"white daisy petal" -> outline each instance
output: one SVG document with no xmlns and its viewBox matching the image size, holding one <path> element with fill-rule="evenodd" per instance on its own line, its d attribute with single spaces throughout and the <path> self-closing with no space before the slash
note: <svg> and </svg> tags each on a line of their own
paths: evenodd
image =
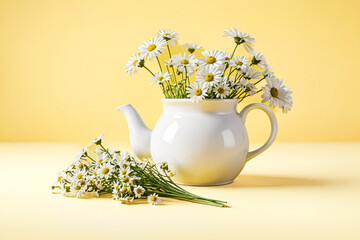
<svg viewBox="0 0 360 240">
<path fill-rule="evenodd" d="M 266 80 L 267 83 L 262 89 L 264 93 L 260 96 L 264 99 L 262 101 L 263 103 L 269 101 L 269 105 L 273 107 L 277 107 L 282 108 L 283 112 L 287 112 L 287 111 L 291 110 L 292 105 L 293 103 L 290 89 L 285 87 L 280 80 L 275 77 L 267 77 Z"/>
<path fill-rule="evenodd" d="M 186 96 L 188 97 L 194 102 L 198 103 L 198 102 L 203 100 L 207 95 L 208 87 L 202 84 L 197 81 L 192 84 L 190 84 L 186 91 L 188 95 Z"/>
<path fill-rule="evenodd" d="M 144 44 L 139 47 L 140 58 L 150 60 L 155 57 L 156 57 L 162 53 L 165 49 L 166 41 L 162 38 L 158 36 L 156 36 L 156 37 L 148 41 L 145 41 Z"/>
<path fill-rule="evenodd" d="M 176 41 L 180 39 L 176 36 L 178 35 L 175 31 L 168 29 L 164 30 L 159 30 L 157 34 L 158 34 L 158 36 L 162 38 L 164 40 L 170 44 L 170 46 L 172 46 L 178 42 Z"/>
</svg>

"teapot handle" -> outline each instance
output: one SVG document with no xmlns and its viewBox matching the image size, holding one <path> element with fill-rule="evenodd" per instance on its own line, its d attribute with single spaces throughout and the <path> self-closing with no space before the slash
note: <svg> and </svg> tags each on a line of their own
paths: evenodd
<svg viewBox="0 0 360 240">
<path fill-rule="evenodd" d="M 278 126 L 277 121 L 274 114 L 271 109 L 263 104 L 257 103 L 253 103 L 255 104 L 250 104 L 243 109 L 239 114 L 240 117 L 244 125 L 246 120 L 247 115 L 251 110 L 255 109 L 259 109 L 265 112 L 268 116 L 270 120 L 271 124 L 271 132 L 270 136 L 264 145 L 254 151 L 248 152 L 246 157 L 245 162 L 247 162 L 258 155 L 266 150 L 274 141 L 276 137 L 278 129 Z"/>
</svg>

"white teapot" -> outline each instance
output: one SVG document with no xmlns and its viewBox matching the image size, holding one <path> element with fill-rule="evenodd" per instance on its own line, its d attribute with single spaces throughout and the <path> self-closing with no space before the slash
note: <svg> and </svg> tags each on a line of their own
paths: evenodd
<svg viewBox="0 0 360 240">
<path fill-rule="evenodd" d="M 188 99 L 162 99 L 163 111 L 153 131 L 147 128 L 136 110 L 129 104 L 115 108 L 124 115 L 128 122 L 130 137 L 130 142 L 134 153 L 140 158 L 151 157 L 155 163 L 167 162 L 176 172 L 174 179 L 178 184 L 193 185 L 219 185 L 231 183 L 240 173 L 246 162 L 263 152 L 274 142 L 277 132 L 277 121 L 272 111 L 265 105 L 256 103 L 248 105 L 239 113 L 235 110 L 239 99 L 206 99 L 196 104 Z M 267 114 L 271 122 L 271 135 L 265 144 L 257 150 L 249 152 L 249 142 L 247 132 L 244 125 L 248 112 L 253 109 L 261 109 Z"/>
</svg>

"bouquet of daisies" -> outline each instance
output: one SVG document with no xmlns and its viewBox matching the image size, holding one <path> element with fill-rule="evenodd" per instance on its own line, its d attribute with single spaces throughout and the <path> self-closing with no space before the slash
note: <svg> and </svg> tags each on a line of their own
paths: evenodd
<svg viewBox="0 0 360 240">
<path fill-rule="evenodd" d="M 65 196 L 73 196 L 79 198 L 84 197 L 85 194 L 93 193 L 97 196 L 104 194 L 112 194 L 112 198 L 117 201 L 123 203 L 131 203 L 136 199 L 146 198 L 149 204 L 156 205 L 160 203 L 162 197 L 166 197 L 210 205 L 220 207 L 225 207 L 226 202 L 218 200 L 210 199 L 195 195 L 185 190 L 173 182 L 171 178 L 175 173 L 166 162 L 159 164 L 153 164 L 150 159 L 141 161 L 134 158 L 127 153 L 123 153 L 119 151 L 111 151 L 103 146 L 102 142 L 103 134 L 90 143 L 88 148 L 81 150 L 72 163 L 64 170 L 59 172 L 55 182 L 51 188 L 53 193 L 60 193 Z M 91 152 L 89 148 L 93 149 Z"/>
<path fill-rule="evenodd" d="M 269 102 L 269 106 L 281 108 L 285 112 L 291 109 L 293 102 L 291 95 L 291 90 L 283 85 L 283 80 L 280 80 L 275 76 L 262 53 L 255 53 L 253 47 L 255 40 L 250 34 L 232 28 L 229 30 L 225 30 L 224 37 L 233 38 L 235 45 L 231 53 L 225 52 L 219 50 L 201 51 L 202 57 L 197 58 L 194 51 L 199 51 L 202 47 L 194 43 L 183 45 L 184 53 L 173 54 L 171 48 L 179 41 L 178 34 L 172 30 L 160 30 L 154 38 L 145 42 L 139 48 L 139 52 L 132 56 L 126 65 L 125 71 L 128 75 L 136 73 L 140 69 L 144 69 L 149 72 L 154 83 L 159 85 L 166 98 L 190 98 L 193 102 L 198 102 L 204 99 L 222 99 L 237 98 L 240 102 L 250 96 L 263 92 L 262 96 L 262 103 Z M 148 67 L 147 62 L 156 59 L 159 69 L 155 72 Z M 235 53 L 239 46 L 243 46 L 249 56 L 239 56 Z M 161 63 L 159 56 L 167 53 L 168 60 Z M 260 82 L 267 82 L 261 87 L 257 87 Z"/>
</svg>

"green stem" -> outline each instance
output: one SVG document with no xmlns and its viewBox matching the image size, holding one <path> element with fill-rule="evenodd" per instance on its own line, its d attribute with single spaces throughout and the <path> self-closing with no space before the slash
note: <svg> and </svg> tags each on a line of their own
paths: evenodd
<svg viewBox="0 0 360 240">
<path fill-rule="evenodd" d="M 230 70 L 228 77 L 229 80 L 231 75 L 235 70 L 236 72 L 236 68 L 235 67 L 232 71 L 231 69 L 230 67 L 230 69 L 229 72 Z"/>
<path fill-rule="evenodd" d="M 167 47 L 170 59 L 172 58 L 171 52 L 170 49 L 169 43 L 167 43 Z"/>
<path fill-rule="evenodd" d="M 87 157 L 93 161 L 96 161 L 88 155 L 85 156 Z"/>
<path fill-rule="evenodd" d="M 112 157 L 108 150 L 105 148 L 104 147 L 101 143 L 99 144 L 104 151 L 108 154 L 110 158 Z"/>
<path fill-rule="evenodd" d="M 166 98 L 169 98 L 167 92 L 165 90 L 163 83 L 158 84 L 160 85 L 164 94 Z"/>
<path fill-rule="evenodd" d="M 148 69 L 144 64 L 144 68 L 150 72 L 153 77 L 155 75 L 150 71 L 152 70 Z"/>
<path fill-rule="evenodd" d="M 215 201 L 207 200 L 209 199 L 198 198 L 190 196 L 179 195 L 177 194 L 165 192 L 158 191 L 154 190 L 150 190 L 150 192 L 159 194 L 160 196 L 176 198 L 182 200 L 184 200 L 193 202 L 198 203 L 203 203 L 219 207 L 225 207 L 225 204 L 220 203 Z"/>
<path fill-rule="evenodd" d="M 256 85 L 257 84 L 266 78 L 267 77 L 263 77 L 263 78 L 259 80 L 255 83 L 253 84 Z"/>
<path fill-rule="evenodd" d="M 241 44 L 236 44 L 236 45 L 232 53 L 231 58 L 232 59 L 236 50 L 238 46 L 239 45 Z"/>
<path fill-rule="evenodd" d="M 161 72 L 163 71 L 158 57 L 156 56 L 157 61 L 159 65 Z"/>
<path fill-rule="evenodd" d="M 170 83 L 170 81 L 166 81 L 167 85 L 168 85 L 168 89 L 170 89 L 170 93 L 172 94 L 172 98 L 176 98 L 175 97 L 172 87 Z"/>
</svg>

